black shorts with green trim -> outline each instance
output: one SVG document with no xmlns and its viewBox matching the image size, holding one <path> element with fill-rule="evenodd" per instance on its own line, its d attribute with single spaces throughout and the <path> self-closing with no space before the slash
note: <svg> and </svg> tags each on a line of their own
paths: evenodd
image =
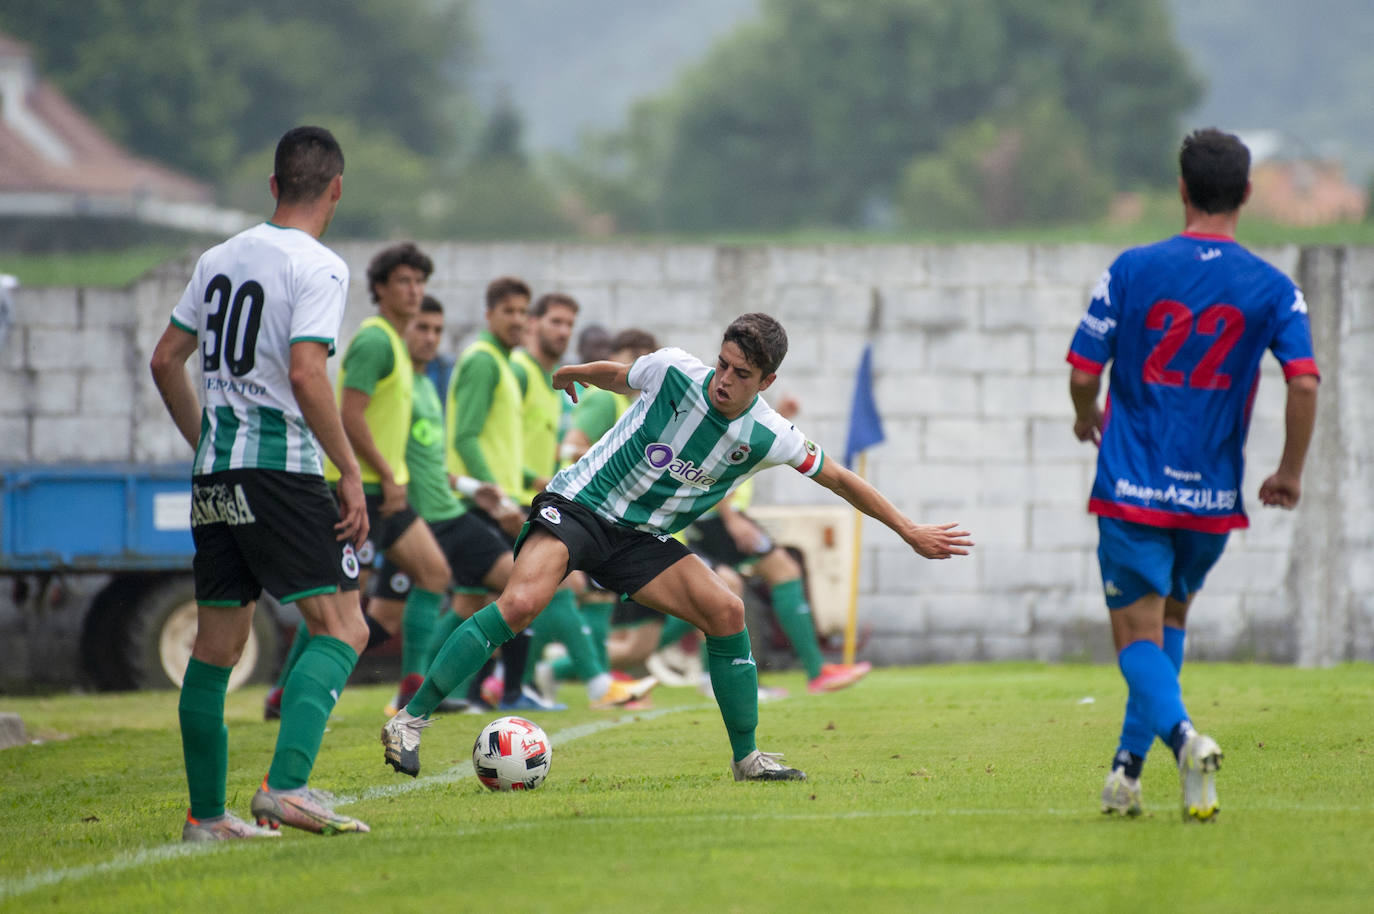
<svg viewBox="0 0 1374 914">
<path fill-rule="evenodd" d="M 569 553 L 569 563 L 563 575 L 580 569 L 592 576 L 603 588 L 631 597 L 660 574 L 690 553 L 686 546 L 669 536 L 659 536 L 609 522 L 583 506 L 554 493 L 542 492 L 534 498 L 526 526 L 515 546 L 517 556 L 532 526 L 540 526 L 563 542 Z"/>
<path fill-rule="evenodd" d="M 481 583 L 500 558 L 512 550 L 507 537 L 471 512 L 456 517 L 432 523 L 430 527 L 449 564 L 452 574 L 451 584 L 456 591 L 467 593 L 485 593 L 488 589 Z M 411 587 L 410 578 L 391 559 L 385 559 L 371 586 L 371 594 L 382 599 L 404 600 Z"/>
<path fill-rule="evenodd" d="M 380 510 L 385 497 L 380 493 L 365 493 L 365 501 L 369 525 L 369 533 L 367 539 L 359 550 L 359 557 L 365 566 L 373 566 L 379 557 L 395 543 L 420 517 L 409 504 L 400 510 L 389 515 L 383 515 Z"/>
<path fill-rule="evenodd" d="M 740 550 L 718 515 L 712 514 L 695 520 L 686 530 L 688 545 L 692 550 L 707 560 L 707 564 L 712 567 L 724 565 L 734 568 L 748 565 L 759 560 L 771 552 L 776 547 L 772 541 L 753 520 L 745 516 L 746 520 L 757 529 L 760 535 L 759 546 L 756 552 L 747 553 Z"/>
<path fill-rule="evenodd" d="M 282 602 L 319 594 L 357 589 L 360 563 L 351 543 L 337 541 L 335 525 L 340 520 L 339 505 L 321 476 L 264 469 L 234 469 L 192 477 L 192 534 L 195 547 L 193 570 L 197 602 L 206 605 L 238 606 L 254 601 L 264 589 Z"/>
</svg>

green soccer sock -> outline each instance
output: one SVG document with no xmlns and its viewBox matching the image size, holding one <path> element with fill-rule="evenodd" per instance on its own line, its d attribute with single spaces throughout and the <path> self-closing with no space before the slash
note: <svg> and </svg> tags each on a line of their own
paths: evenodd
<svg viewBox="0 0 1374 914">
<path fill-rule="evenodd" d="M 302 620 L 298 626 L 293 640 L 281 669 L 277 683 L 278 687 L 284 689 L 291 672 L 308 644 L 311 637 L 307 624 Z"/>
<path fill-rule="evenodd" d="M 198 819 L 214 818 L 225 813 L 228 755 L 228 737 L 224 719 L 224 704 L 231 668 L 209 664 L 192 657 L 188 663 L 180 695 L 178 709 L 185 767 L 190 798 L 191 816 Z"/>
<path fill-rule="evenodd" d="M 824 662 L 815 633 L 811 609 L 805 598 L 803 582 L 800 577 L 774 585 L 771 589 L 772 604 L 777 618 L 806 672 L 809 679 L 813 679 L 820 675 Z"/>
<path fill-rule="evenodd" d="M 610 630 L 614 607 L 613 603 L 598 602 L 582 603 L 580 609 L 583 614 L 583 621 L 589 629 L 589 636 L 596 654 L 599 665 L 602 670 L 609 670 L 608 649 L 606 643 Z"/>
<path fill-rule="evenodd" d="M 405 710 L 415 716 L 425 717 L 432 713 L 451 692 L 480 669 L 496 648 L 510 640 L 515 636 L 502 617 L 496 604 L 492 602 L 461 624 L 447 640 L 436 656 L 425 680 Z"/>
<path fill-rule="evenodd" d="M 446 598 L 444 594 L 412 587 L 404 606 L 402 628 L 403 633 L 401 671 L 402 678 L 412 674 L 424 675 L 426 651 L 440 611 Z"/>
<path fill-rule="evenodd" d="M 583 616 L 578 612 L 575 597 L 571 590 L 560 588 L 540 615 L 537 623 L 540 632 L 552 641 L 561 642 L 567 648 L 569 664 L 578 679 L 585 682 L 606 671 L 591 636 L 590 626 L 584 626 Z"/>
<path fill-rule="evenodd" d="M 658 647 L 661 649 L 675 643 L 690 632 L 696 631 L 695 626 L 672 615 L 667 615 L 660 636 Z"/>
<path fill-rule="evenodd" d="M 734 761 L 740 761 L 756 749 L 755 734 L 758 722 L 758 687 L 757 668 L 752 655 L 748 633 L 746 629 L 734 635 L 722 637 L 706 636 L 709 669 L 714 695 L 726 727 L 732 749 Z"/>
<path fill-rule="evenodd" d="M 442 613 L 433 628 L 425 652 L 422 674 L 427 673 L 438 653 L 448 639 L 464 620 L 453 611 Z"/>
<path fill-rule="evenodd" d="M 346 643 L 332 636 L 320 634 L 312 637 L 288 679 L 283 696 L 280 727 L 272 762 L 267 777 L 267 784 L 271 789 L 288 790 L 306 786 L 320 747 L 328 718 L 358 658 L 357 653 Z"/>
</svg>

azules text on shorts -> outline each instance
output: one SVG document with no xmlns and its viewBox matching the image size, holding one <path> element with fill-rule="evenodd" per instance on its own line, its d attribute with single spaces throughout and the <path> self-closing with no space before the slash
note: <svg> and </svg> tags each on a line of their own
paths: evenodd
<svg viewBox="0 0 1374 914">
<path fill-rule="evenodd" d="M 1115 498 L 1129 498 L 1158 503 L 1174 507 L 1199 511 L 1234 510 L 1238 503 L 1238 491 L 1234 489 L 1224 490 L 1184 487 L 1171 484 L 1165 488 L 1138 485 L 1126 479 L 1116 479 Z"/>
</svg>

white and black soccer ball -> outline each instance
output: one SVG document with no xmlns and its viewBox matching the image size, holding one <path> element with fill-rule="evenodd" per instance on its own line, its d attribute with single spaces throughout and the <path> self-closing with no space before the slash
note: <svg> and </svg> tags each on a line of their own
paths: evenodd
<svg viewBox="0 0 1374 914">
<path fill-rule="evenodd" d="M 532 790 L 541 784 L 549 772 L 552 754 L 551 742 L 546 734 L 537 724 L 519 716 L 506 716 L 491 722 L 479 734 L 473 746 L 473 764 L 478 780 L 492 791 Z"/>
</svg>

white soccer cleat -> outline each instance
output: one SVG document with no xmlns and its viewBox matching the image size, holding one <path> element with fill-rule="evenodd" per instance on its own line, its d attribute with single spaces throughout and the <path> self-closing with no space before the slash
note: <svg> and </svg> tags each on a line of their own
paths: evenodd
<svg viewBox="0 0 1374 914">
<path fill-rule="evenodd" d="M 230 812 L 211 819 L 194 819 L 188 811 L 183 830 L 183 841 L 191 842 L 262 838 L 280 838 L 280 833 L 269 828 L 258 827 L 243 821 Z"/>
<path fill-rule="evenodd" d="M 1210 737 L 1204 734 L 1194 733 L 1184 745 L 1178 761 L 1182 799 L 1182 814 L 1184 821 L 1214 822 L 1220 809 L 1215 786 L 1215 776 L 1223 756 L 1218 744 Z"/>
<path fill-rule="evenodd" d="M 782 753 L 765 753 L 757 749 L 737 762 L 732 761 L 732 773 L 736 781 L 763 781 L 806 780 L 805 772 L 781 764 Z"/>
<path fill-rule="evenodd" d="M 1102 813 L 1107 815 L 1116 814 L 1129 817 L 1137 817 L 1143 812 L 1140 779 L 1127 777 L 1122 769 L 1116 767 L 1108 775 L 1101 794 Z"/>
<path fill-rule="evenodd" d="M 381 732 L 381 740 L 384 746 L 384 759 L 386 764 L 390 764 L 397 772 L 416 777 L 420 771 L 419 749 L 422 730 L 433 723 L 432 719 L 415 717 L 402 710 L 385 724 Z"/>
</svg>

